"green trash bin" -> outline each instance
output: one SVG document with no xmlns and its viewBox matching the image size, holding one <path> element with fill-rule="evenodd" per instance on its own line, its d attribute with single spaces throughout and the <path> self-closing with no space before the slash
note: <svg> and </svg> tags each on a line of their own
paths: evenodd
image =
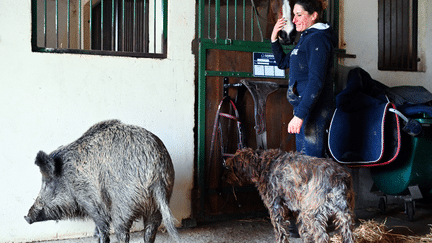
<svg viewBox="0 0 432 243">
<path fill-rule="evenodd" d="M 380 191 L 388 195 L 409 195 L 410 193 L 407 187 L 414 186 L 418 186 L 423 198 L 431 197 L 432 193 L 432 119 L 423 114 L 421 118 L 414 119 L 421 123 L 422 131 L 418 136 L 414 137 L 409 135 L 405 132 L 401 131 L 401 149 L 399 154 L 395 161 L 387 165 L 369 168 L 375 185 Z"/>
</svg>

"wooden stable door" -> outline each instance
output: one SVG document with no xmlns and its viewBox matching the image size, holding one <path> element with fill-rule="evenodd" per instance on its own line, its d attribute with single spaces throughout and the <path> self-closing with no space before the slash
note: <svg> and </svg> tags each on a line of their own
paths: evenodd
<svg viewBox="0 0 432 243">
<path fill-rule="evenodd" d="M 236 121 L 220 116 L 218 121 L 222 130 L 222 139 L 217 129 L 213 135 L 217 110 L 220 103 L 226 94 L 234 101 L 239 114 L 244 141 L 243 146 L 257 149 L 257 143 L 255 127 L 255 104 L 252 96 L 248 89 L 244 86 L 224 88 L 224 80 L 231 84 L 239 84 L 242 79 L 259 82 L 273 82 L 280 85 L 287 85 L 287 79 L 244 77 L 206 76 L 205 84 L 205 180 L 206 188 L 204 209 L 205 214 L 210 216 L 221 215 L 254 215 L 267 212 L 253 184 L 247 187 L 232 187 L 223 180 L 223 157 L 221 153 L 221 141 L 226 153 L 235 154 L 239 142 Z M 286 97 L 287 87 L 281 87 L 267 96 L 265 111 L 266 118 L 267 148 L 280 148 L 286 151 L 295 150 L 295 138 L 288 140 L 287 125 L 293 115 L 292 107 L 288 102 Z M 224 73 L 228 72 L 239 73 L 253 73 L 253 63 L 252 52 L 235 51 L 208 49 L 206 55 L 206 70 Z M 230 106 L 230 102 L 224 102 L 220 112 L 235 115 L 234 109 Z"/>
</svg>

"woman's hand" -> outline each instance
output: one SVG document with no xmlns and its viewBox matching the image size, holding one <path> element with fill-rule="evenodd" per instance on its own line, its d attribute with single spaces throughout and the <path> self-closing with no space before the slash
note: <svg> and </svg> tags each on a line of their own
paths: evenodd
<svg viewBox="0 0 432 243">
<path fill-rule="evenodd" d="M 288 125 L 288 133 L 293 133 L 297 134 L 300 133 L 300 130 L 302 126 L 303 122 L 303 120 L 295 116 L 294 116 L 291 120 Z"/>
<path fill-rule="evenodd" d="M 271 37 L 271 42 L 275 42 L 278 38 L 278 32 L 283 29 L 286 24 L 287 20 L 283 17 L 279 19 L 278 20 L 275 25 L 272 32 Z"/>
</svg>

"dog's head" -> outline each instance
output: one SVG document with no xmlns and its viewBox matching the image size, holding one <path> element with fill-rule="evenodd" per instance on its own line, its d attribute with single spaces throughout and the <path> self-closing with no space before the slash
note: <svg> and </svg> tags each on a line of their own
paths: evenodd
<svg viewBox="0 0 432 243">
<path fill-rule="evenodd" d="M 225 164 L 226 168 L 224 175 L 224 179 L 230 184 L 238 186 L 245 186 L 257 180 L 258 176 L 258 172 L 256 166 L 259 158 L 257 154 L 253 150 L 249 148 L 245 148 L 237 151 L 234 156 L 226 160 Z"/>
</svg>

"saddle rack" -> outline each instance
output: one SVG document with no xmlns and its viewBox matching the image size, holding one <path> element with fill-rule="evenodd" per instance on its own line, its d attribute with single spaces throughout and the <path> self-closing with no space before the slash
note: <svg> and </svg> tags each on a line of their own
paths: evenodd
<svg viewBox="0 0 432 243">
<path fill-rule="evenodd" d="M 244 137 L 242 133 L 240 117 L 236 105 L 237 100 L 233 100 L 228 94 L 228 89 L 234 87 L 246 87 L 250 93 L 254 101 L 254 108 L 255 126 L 257 149 L 267 149 L 266 113 L 266 102 L 269 95 L 280 88 L 286 88 L 288 85 L 280 85 L 274 82 L 266 81 L 252 81 L 243 79 L 238 83 L 229 84 L 227 76 L 225 77 L 223 87 L 223 98 L 219 104 L 216 114 L 213 127 L 210 151 L 210 159 L 213 157 L 216 137 L 219 134 L 220 142 L 221 154 L 224 166 L 225 166 L 225 159 L 232 156 L 232 154 L 227 153 L 226 148 L 227 146 L 223 144 L 222 139 L 223 138 L 222 129 L 220 123 L 220 118 L 227 118 L 236 122 L 237 126 L 237 149 L 240 149 L 244 147 Z M 230 113 L 225 113 L 221 112 L 221 107 L 225 102 L 229 102 L 230 106 Z M 229 123 L 228 127 L 230 128 L 231 124 Z M 234 114 L 229 114 L 233 112 L 234 110 Z"/>
</svg>

